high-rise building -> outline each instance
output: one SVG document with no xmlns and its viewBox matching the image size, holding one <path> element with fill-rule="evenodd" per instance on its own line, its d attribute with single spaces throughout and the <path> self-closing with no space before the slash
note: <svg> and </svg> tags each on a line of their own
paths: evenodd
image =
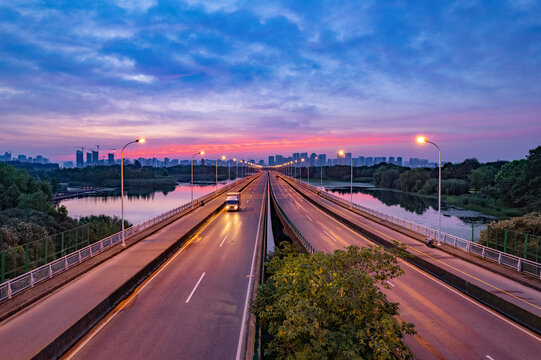
<svg viewBox="0 0 541 360">
<path fill-rule="evenodd" d="M 319 154 L 318 157 L 318 165 L 321 166 L 325 166 L 327 165 L 327 161 L 326 154 Z"/>
<path fill-rule="evenodd" d="M 285 160 L 284 162 L 284 159 L 282 155 L 276 155 L 275 158 L 275 163 L 276 165 L 280 165 L 286 162 Z"/>
<path fill-rule="evenodd" d="M 94 165 L 98 165 L 99 163 L 99 155 L 98 151 L 96 151 L 92 150 L 92 164 Z"/>
<path fill-rule="evenodd" d="M 391 164 L 396 164 L 395 157 L 389 157 L 388 159 L 388 163 Z"/>
<path fill-rule="evenodd" d="M 345 165 L 351 166 L 352 164 L 352 153 L 346 153 L 345 156 Z"/>
<path fill-rule="evenodd" d="M 300 154 L 298 153 L 293 153 L 293 161 L 297 160 L 299 163 L 300 159 Z"/>
<path fill-rule="evenodd" d="M 334 164 L 339 165 L 345 165 L 345 157 L 341 155 L 339 154 L 341 153 L 337 153 L 336 163 Z"/>
<path fill-rule="evenodd" d="M 273 156 L 269 156 L 268 159 L 268 165 L 270 166 L 274 166 L 275 164 L 275 157 Z"/>
<path fill-rule="evenodd" d="M 374 165 L 374 161 L 373 157 L 366 157 L 365 160 L 365 164 L 366 166 L 370 166 Z"/>
<path fill-rule="evenodd" d="M 403 166 L 403 161 L 402 157 L 397 157 L 396 165 L 401 166 Z"/>
<path fill-rule="evenodd" d="M 115 161 L 114 157 L 114 153 L 108 153 L 108 164 L 110 165 L 114 165 Z"/>
<path fill-rule="evenodd" d="M 17 160 L 21 162 L 27 162 L 27 158 L 26 155 L 21 155 L 23 154 L 19 155 L 18 154 Z"/>
<path fill-rule="evenodd" d="M 92 153 L 88 152 L 86 154 L 86 158 L 87 166 L 91 165 L 92 163 Z"/>
<path fill-rule="evenodd" d="M 309 161 L 310 166 L 315 166 L 316 164 L 316 159 L 317 155 L 314 153 L 313 152 L 310 156 Z"/>
<path fill-rule="evenodd" d="M 5 154 L 1 156 L 0 157 L 0 162 L 6 162 L 11 161 L 11 158 L 12 154 L 7 152 L 5 152 Z"/>
<path fill-rule="evenodd" d="M 374 165 L 380 164 L 381 163 L 385 163 L 386 161 L 386 157 L 375 157 L 374 160 Z"/>
<path fill-rule="evenodd" d="M 84 165 L 83 155 L 83 151 L 79 150 L 77 150 L 76 153 L 76 164 L 77 168 L 82 168 Z"/>
</svg>

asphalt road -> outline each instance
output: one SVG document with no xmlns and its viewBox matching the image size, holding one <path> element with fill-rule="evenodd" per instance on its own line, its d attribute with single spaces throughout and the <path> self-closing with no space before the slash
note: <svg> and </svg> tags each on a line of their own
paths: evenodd
<svg viewBox="0 0 541 360">
<path fill-rule="evenodd" d="M 401 266 L 405 274 L 389 283 L 390 289 L 383 289 L 389 300 L 400 304 L 400 319 L 414 323 L 418 334 L 414 336 L 407 336 L 405 340 L 418 359 L 530 359 L 537 358 L 541 352 L 541 338 L 536 335 L 422 271 L 401 260 Z M 275 176 L 271 176 L 271 186 L 277 200 L 283 210 L 297 228 L 312 244 L 317 250 L 328 252 L 350 245 L 364 246 L 373 245 L 370 241 L 320 210 Z"/>
<path fill-rule="evenodd" d="M 252 273 L 258 233 L 263 230 L 259 227 L 267 176 L 262 176 L 242 192 L 242 212 L 222 212 L 195 236 L 160 269 L 138 288 L 132 296 L 117 307 L 109 316 L 66 354 L 64 359 L 235 359 L 243 353 L 243 320 L 249 283 L 253 278 Z"/>
<path fill-rule="evenodd" d="M 7 360 L 28 359 L 32 357 L 44 348 L 98 304 L 105 299 L 131 277 L 174 243 L 203 219 L 224 203 L 225 198 L 224 194 L 210 201 L 205 205 L 182 217 L 122 252 L 54 292 L 0 323 L 0 360 Z M 123 340 L 130 343 L 129 338 Z"/>
</svg>

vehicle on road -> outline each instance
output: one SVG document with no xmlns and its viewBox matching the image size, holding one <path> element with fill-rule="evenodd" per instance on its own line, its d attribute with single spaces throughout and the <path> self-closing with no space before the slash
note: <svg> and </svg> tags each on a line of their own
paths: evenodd
<svg viewBox="0 0 541 360">
<path fill-rule="evenodd" d="M 239 192 L 230 192 L 226 194 L 226 200 L 225 204 L 227 212 L 228 211 L 236 211 L 240 210 L 241 202 L 241 193 Z"/>
</svg>

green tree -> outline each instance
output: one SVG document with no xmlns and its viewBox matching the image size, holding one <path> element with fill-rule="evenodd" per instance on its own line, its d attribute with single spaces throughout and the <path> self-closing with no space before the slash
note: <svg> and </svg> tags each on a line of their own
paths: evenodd
<svg viewBox="0 0 541 360">
<path fill-rule="evenodd" d="M 385 281 L 400 275 L 402 271 L 396 262 L 396 258 L 379 247 L 361 248 L 351 246 L 346 250 L 337 250 L 332 254 L 318 253 L 311 255 L 292 252 L 289 247 L 278 251 L 268 264 L 268 280 L 258 289 L 256 301 L 252 303 L 252 310 L 273 338 L 266 344 L 265 355 L 275 359 L 366 359 L 412 358 L 412 353 L 402 341 L 405 334 L 414 334 L 413 324 L 400 322 L 395 318 L 398 314 L 398 304 L 388 302 L 379 287 L 387 287 Z"/>
</svg>

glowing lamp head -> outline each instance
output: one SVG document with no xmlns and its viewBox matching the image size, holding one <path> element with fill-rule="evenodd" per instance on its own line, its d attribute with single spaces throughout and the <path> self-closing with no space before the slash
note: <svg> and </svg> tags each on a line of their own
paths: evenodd
<svg viewBox="0 0 541 360">
<path fill-rule="evenodd" d="M 225 154 L 224 156 L 221 157 L 222 160 L 225 160 L 226 158 Z"/>
<path fill-rule="evenodd" d="M 304 162 L 306 160 L 303 158 L 302 157 L 301 162 Z"/>
<path fill-rule="evenodd" d="M 418 143 L 423 143 L 427 141 L 426 138 L 425 138 L 421 136 L 418 136 L 420 137 L 416 137 L 418 138 L 416 139 Z"/>
<path fill-rule="evenodd" d="M 346 153 L 342 150 L 341 149 L 338 153 L 339 156 L 344 156 L 345 154 Z"/>
<path fill-rule="evenodd" d="M 238 160 L 235 158 L 232 160 L 236 162 Z"/>
<path fill-rule="evenodd" d="M 145 142 L 145 139 L 144 138 L 140 138 L 136 140 L 136 142 L 143 143 Z"/>
<path fill-rule="evenodd" d="M 200 152 L 198 153 L 202 155 L 206 153 L 204 151 L 200 151 Z"/>
</svg>

